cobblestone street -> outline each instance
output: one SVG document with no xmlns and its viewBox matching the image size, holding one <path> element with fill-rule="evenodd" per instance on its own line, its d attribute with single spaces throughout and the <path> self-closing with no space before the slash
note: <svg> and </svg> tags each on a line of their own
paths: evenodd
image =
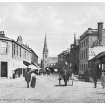
<svg viewBox="0 0 105 105">
<path fill-rule="evenodd" d="M 100 82 L 99 84 L 98 82 L 98 87 L 96 88 L 97 89 L 93 88 L 93 83 L 83 82 L 78 81 L 74 81 L 74 85 L 72 86 L 70 86 L 70 82 L 69 82 L 67 87 L 63 86 L 59 86 L 58 83 L 57 77 L 51 76 L 52 77 L 46 76 L 38 76 L 37 79 L 36 88 L 26 88 L 26 81 L 25 83 L 24 78 L 20 78 L 12 80 L 2 79 L 0 81 L 0 102 L 68 102 L 77 103 L 82 102 L 80 103 L 86 102 L 90 103 L 101 102 L 105 102 L 105 90 L 101 88 Z M 63 85 L 63 80 L 62 83 Z"/>
</svg>

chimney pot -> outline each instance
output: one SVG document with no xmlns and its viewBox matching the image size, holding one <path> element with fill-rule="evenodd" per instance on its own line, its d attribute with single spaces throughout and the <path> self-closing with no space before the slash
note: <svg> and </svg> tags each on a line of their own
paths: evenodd
<svg viewBox="0 0 105 105">
<path fill-rule="evenodd" d="M 102 34 L 103 26 L 103 22 L 98 22 L 98 38 L 100 45 L 102 42 Z"/>
</svg>

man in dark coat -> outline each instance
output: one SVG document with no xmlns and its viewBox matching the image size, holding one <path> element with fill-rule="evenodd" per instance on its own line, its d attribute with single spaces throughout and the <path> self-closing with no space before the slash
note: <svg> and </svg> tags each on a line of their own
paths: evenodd
<svg viewBox="0 0 105 105">
<path fill-rule="evenodd" d="M 98 87 L 97 86 L 97 82 L 101 75 L 101 74 L 98 64 L 94 64 L 94 66 L 93 64 L 94 68 L 92 72 L 92 75 L 94 83 L 94 88 Z"/>
<path fill-rule="evenodd" d="M 29 88 L 29 84 L 31 79 L 31 73 L 27 67 L 27 71 L 25 71 L 25 79 L 27 83 L 27 88 Z"/>
</svg>

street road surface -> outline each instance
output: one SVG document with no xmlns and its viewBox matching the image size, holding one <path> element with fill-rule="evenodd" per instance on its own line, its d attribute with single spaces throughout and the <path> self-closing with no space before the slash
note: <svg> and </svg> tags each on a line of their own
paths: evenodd
<svg viewBox="0 0 105 105">
<path fill-rule="evenodd" d="M 71 86 L 69 81 L 68 86 L 59 86 L 58 83 L 58 77 L 52 76 L 38 76 L 37 79 L 36 87 L 34 88 L 26 88 L 26 83 L 24 79 L 24 78 L 10 79 L 1 78 L 0 81 L 0 102 L 41 102 L 43 103 L 48 102 L 55 103 L 61 102 L 66 103 L 70 102 L 75 103 L 92 103 L 101 102 L 105 102 L 105 89 L 102 89 L 101 85 L 99 83 L 98 86 L 95 90 L 93 83 L 86 82 L 74 81 L 74 85 L 72 86 Z M 64 84 L 63 82 L 62 80 L 62 84 Z"/>
</svg>

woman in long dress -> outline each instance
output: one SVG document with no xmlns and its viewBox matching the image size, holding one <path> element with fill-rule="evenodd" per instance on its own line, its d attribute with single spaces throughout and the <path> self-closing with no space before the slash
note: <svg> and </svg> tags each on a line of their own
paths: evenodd
<svg viewBox="0 0 105 105">
<path fill-rule="evenodd" d="M 101 80 L 101 84 L 104 90 L 105 86 L 105 72 L 102 72 Z"/>
<path fill-rule="evenodd" d="M 36 76 L 35 72 L 31 72 L 31 81 L 30 86 L 33 88 L 35 88 L 36 82 Z"/>
</svg>

